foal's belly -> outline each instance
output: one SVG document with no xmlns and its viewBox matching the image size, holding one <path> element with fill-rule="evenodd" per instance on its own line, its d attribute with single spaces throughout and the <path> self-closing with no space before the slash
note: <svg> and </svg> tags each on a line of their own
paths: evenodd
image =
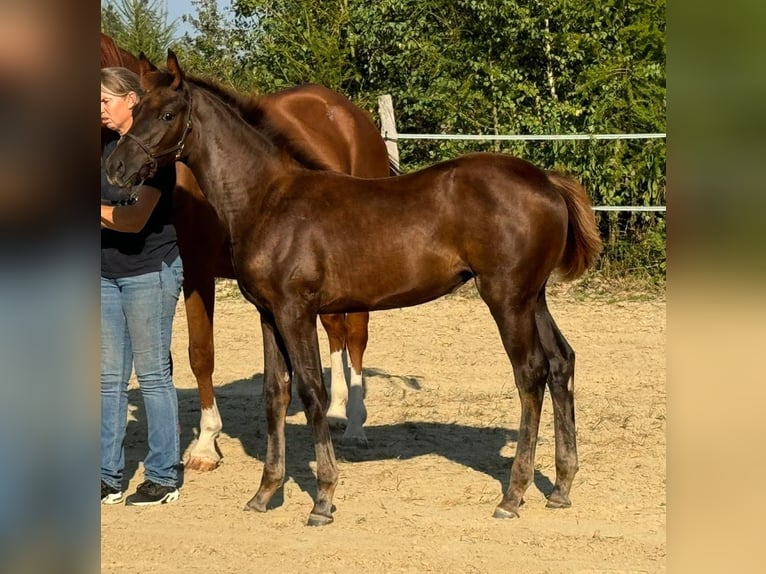
<svg viewBox="0 0 766 574">
<path fill-rule="evenodd" d="M 450 261 L 437 257 L 405 255 L 400 257 L 375 260 L 358 259 L 347 269 L 326 269 L 320 288 L 320 313 L 330 313 L 381 310 L 415 305 L 435 299 L 449 293 L 472 277 L 472 272 L 458 261 Z"/>
</svg>

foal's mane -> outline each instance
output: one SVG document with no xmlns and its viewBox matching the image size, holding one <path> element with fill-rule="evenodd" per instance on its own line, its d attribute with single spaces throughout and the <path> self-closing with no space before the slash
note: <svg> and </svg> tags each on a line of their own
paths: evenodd
<svg viewBox="0 0 766 574">
<path fill-rule="evenodd" d="M 270 122 L 258 96 L 245 94 L 211 79 L 197 76 L 187 75 L 184 79 L 193 85 L 210 93 L 226 104 L 241 116 L 244 121 L 255 128 L 279 149 L 285 150 L 303 166 L 310 169 L 319 170 L 327 170 L 332 169 L 326 163 L 302 147 L 287 134 L 280 130 Z"/>
</svg>

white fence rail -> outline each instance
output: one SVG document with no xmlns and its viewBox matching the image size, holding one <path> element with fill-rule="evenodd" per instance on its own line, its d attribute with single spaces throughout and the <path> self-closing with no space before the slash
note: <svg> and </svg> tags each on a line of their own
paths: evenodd
<svg viewBox="0 0 766 574">
<path fill-rule="evenodd" d="M 666 139 L 666 133 L 603 134 L 506 134 L 502 135 L 462 134 L 418 134 L 398 133 L 396 128 L 394 111 L 391 96 L 387 94 L 380 97 L 378 101 L 381 121 L 381 134 L 386 143 L 390 157 L 396 166 L 399 167 L 399 156 L 397 142 L 401 140 L 458 140 L 481 141 L 554 141 L 577 140 L 617 140 L 640 139 Z M 666 212 L 666 206 L 615 206 L 593 206 L 594 211 L 621 212 Z"/>
<path fill-rule="evenodd" d="M 394 141 L 410 139 L 437 140 L 514 141 L 551 141 L 574 140 L 613 140 L 636 139 L 662 139 L 666 137 L 665 133 L 610 134 L 555 134 L 549 135 L 527 134 L 491 135 L 469 134 L 407 134 L 399 133 L 391 136 L 386 132 L 382 132 L 383 138 L 388 141 Z"/>
<path fill-rule="evenodd" d="M 593 206 L 593 211 L 607 211 L 614 212 L 618 211 L 639 212 L 666 212 L 666 206 Z"/>
</svg>

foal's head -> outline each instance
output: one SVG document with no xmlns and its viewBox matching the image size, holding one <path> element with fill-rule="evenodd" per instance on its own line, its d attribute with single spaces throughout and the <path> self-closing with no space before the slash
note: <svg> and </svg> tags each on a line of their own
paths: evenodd
<svg viewBox="0 0 766 574">
<path fill-rule="evenodd" d="M 155 174 L 158 168 L 183 157 L 186 140 L 191 131 L 191 103 L 190 94 L 181 68 L 174 53 L 168 50 L 167 71 L 159 70 L 141 54 L 139 59 L 141 86 L 146 94 L 134 108 L 131 127 L 124 135 L 107 161 L 107 173 L 114 184 L 126 187 L 133 185 Z"/>
</svg>

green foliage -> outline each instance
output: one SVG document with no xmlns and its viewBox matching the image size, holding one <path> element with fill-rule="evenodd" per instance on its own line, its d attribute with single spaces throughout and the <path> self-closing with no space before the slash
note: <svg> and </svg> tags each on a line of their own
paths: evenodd
<svg viewBox="0 0 766 574">
<path fill-rule="evenodd" d="M 637 215 L 633 214 L 629 217 L 646 219 L 642 225 L 627 226 L 619 231 L 614 240 L 606 244 L 604 252 L 599 262 L 598 271 L 608 279 L 617 279 L 628 276 L 659 286 L 664 286 L 666 275 L 666 231 L 664 214 Z"/>
<path fill-rule="evenodd" d="M 349 32 L 351 21 L 351 0 L 327 0 L 320 2 L 309 0 L 235 0 L 232 5 L 235 16 L 235 28 L 239 37 L 247 39 L 247 46 L 243 55 L 242 65 L 247 70 L 254 85 L 265 91 L 277 90 L 303 83 L 317 83 L 348 94 L 353 94 L 352 83 L 361 76 L 355 66 L 355 53 L 354 38 Z"/>
<path fill-rule="evenodd" d="M 101 15 L 101 30 L 113 38 L 120 47 L 136 55 L 143 51 L 151 61 L 158 62 L 164 61 L 167 48 L 173 43 L 177 22 L 168 22 L 167 1 L 159 0 L 107 0 L 102 2 Z"/>
<path fill-rule="evenodd" d="M 178 48 L 179 55 L 183 60 L 185 68 L 199 75 L 212 77 L 218 81 L 247 91 L 251 88 L 248 75 L 242 72 L 241 58 L 245 45 L 233 28 L 231 22 L 220 12 L 216 0 L 192 0 L 197 11 L 196 15 L 184 15 L 184 21 L 189 23 L 196 31 L 195 35 L 185 34 Z"/>
</svg>

